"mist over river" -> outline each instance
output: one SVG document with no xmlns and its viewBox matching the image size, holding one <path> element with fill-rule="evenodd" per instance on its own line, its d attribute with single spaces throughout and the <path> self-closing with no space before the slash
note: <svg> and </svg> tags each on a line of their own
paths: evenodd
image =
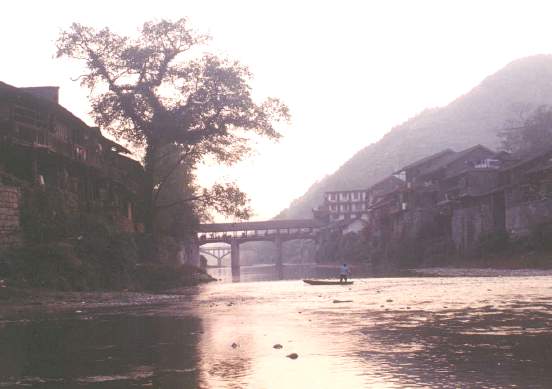
<svg viewBox="0 0 552 389">
<path fill-rule="evenodd" d="M 228 270 L 210 269 L 222 281 L 187 289 L 176 295 L 157 295 L 144 298 L 144 302 L 121 301 L 127 298 L 119 296 L 116 304 L 83 302 L 81 307 L 64 310 L 32 309 L 0 316 L 0 388 L 187 388 L 552 388 L 552 277 L 408 278 L 355 278 L 353 286 L 309 286 L 298 280 L 268 281 L 274 273 L 273 267 L 242 268 L 239 282 L 226 282 L 232 279 Z M 286 276 L 329 276 L 333 269 L 288 268 Z M 285 357 L 297 352 L 297 360 Z"/>
</svg>

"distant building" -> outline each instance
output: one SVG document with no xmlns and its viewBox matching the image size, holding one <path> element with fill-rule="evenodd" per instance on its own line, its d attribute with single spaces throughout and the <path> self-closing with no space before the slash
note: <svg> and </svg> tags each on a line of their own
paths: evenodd
<svg viewBox="0 0 552 389">
<path fill-rule="evenodd" d="M 458 152 L 448 149 L 416 161 L 400 169 L 386 179 L 395 185 L 369 202 L 367 234 L 373 247 L 381 251 L 387 252 L 390 246 L 395 249 L 404 241 L 413 246 L 416 242 L 424 247 L 427 252 L 446 252 L 449 246 L 454 246 L 461 254 L 472 249 L 483 234 L 503 229 L 505 224 L 505 208 L 504 197 L 501 191 L 501 170 L 513 163 L 512 157 L 505 152 L 497 153 L 481 145 L 477 145 Z"/>
<path fill-rule="evenodd" d="M 396 191 L 405 187 L 405 182 L 396 176 L 393 175 L 385 178 L 370 187 L 367 191 L 367 201 L 369 208 L 377 204 L 386 199 L 388 195 Z"/>
<path fill-rule="evenodd" d="M 367 222 L 365 220 L 361 219 L 352 219 L 347 221 L 343 221 L 344 223 L 341 231 L 342 235 L 343 235 L 350 233 L 360 234 L 366 227 L 367 226 Z"/>
<path fill-rule="evenodd" d="M 328 212 L 330 221 L 334 221 L 367 218 L 367 190 L 344 190 L 342 191 L 333 191 L 324 193 L 324 201 L 321 209 Z"/>
<path fill-rule="evenodd" d="M 501 171 L 501 181 L 505 198 L 505 229 L 511 236 L 523 236 L 539 229 L 552 226 L 552 147 L 544 151 L 530 155 L 507 167 Z"/>
<path fill-rule="evenodd" d="M 367 189 L 325 192 L 323 205 L 315 211 L 315 216 L 324 216 L 328 225 L 322 229 L 322 257 L 336 255 L 340 248 L 339 238 L 362 234 L 364 255 L 374 264 L 385 267 L 389 261 L 398 261 L 404 264 L 414 264 L 450 256 L 454 254 L 469 255 L 477 252 L 485 240 L 506 233 L 512 237 L 532 236 L 542 240 L 548 238 L 552 232 L 552 148 L 522 156 L 514 156 L 505 152 L 495 152 L 482 145 L 477 145 L 458 152 L 448 149 L 411 163 Z"/>
<path fill-rule="evenodd" d="M 403 167 L 394 173 L 393 175 L 402 179 L 410 190 L 414 185 L 422 184 L 420 178 L 425 173 L 456 153 L 452 149 L 447 149 L 418 160 Z"/>
</svg>

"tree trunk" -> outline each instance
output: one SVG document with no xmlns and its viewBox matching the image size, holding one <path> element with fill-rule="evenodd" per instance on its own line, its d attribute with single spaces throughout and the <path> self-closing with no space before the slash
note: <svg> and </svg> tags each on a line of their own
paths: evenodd
<svg viewBox="0 0 552 389">
<path fill-rule="evenodd" d="M 155 208 L 154 199 L 154 187 L 155 167 L 156 145 L 151 141 L 147 144 L 144 162 L 145 177 L 144 184 L 144 222 L 145 232 L 152 235 L 154 232 Z"/>
</svg>

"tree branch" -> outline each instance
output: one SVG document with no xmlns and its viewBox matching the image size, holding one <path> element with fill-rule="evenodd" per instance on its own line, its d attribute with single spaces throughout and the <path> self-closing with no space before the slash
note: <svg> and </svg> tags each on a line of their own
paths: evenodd
<svg viewBox="0 0 552 389">
<path fill-rule="evenodd" d="M 177 201 L 170 203 L 156 206 L 155 208 L 159 210 L 160 209 L 165 209 L 173 207 L 177 205 L 183 204 L 188 202 L 195 201 L 208 197 L 207 193 L 202 195 L 200 195 L 189 197 L 190 198 L 181 199 Z"/>
<path fill-rule="evenodd" d="M 85 42 L 86 49 L 89 55 L 94 62 L 99 73 L 105 80 L 108 84 L 111 91 L 116 94 L 118 98 L 125 113 L 127 114 L 137 127 L 144 128 L 145 124 L 143 120 L 136 113 L 133 109 L 129 108 L 127 104 L 125 103 L 128 97 L 123 93 L 121 89 L 112 78 L 104 62 L 100 58 L 98 54 L 93 50 Z"/>
</svg>

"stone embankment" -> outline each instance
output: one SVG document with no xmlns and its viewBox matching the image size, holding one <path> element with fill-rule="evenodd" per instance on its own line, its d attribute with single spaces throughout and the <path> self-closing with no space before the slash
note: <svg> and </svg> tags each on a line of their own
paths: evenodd
<svg viewBox="0 0 552 389">
<path fill-rule="evenodd" d="M 18 243 L 20 239 L 20 205 L 21 193 L 17 188 L 0 185 L 0 248 L 9 245 Z"/>
<path fill-rule="evenodd" d="M 428 268 L 410 269 L 409 272 L 414 275 L 421 276 L 450 277 L 523 277 L 546 276 L 552 276 L 552 269 L 542 270 L 544 269 L 505 269 L 483 268 Z"/>
</svg>

